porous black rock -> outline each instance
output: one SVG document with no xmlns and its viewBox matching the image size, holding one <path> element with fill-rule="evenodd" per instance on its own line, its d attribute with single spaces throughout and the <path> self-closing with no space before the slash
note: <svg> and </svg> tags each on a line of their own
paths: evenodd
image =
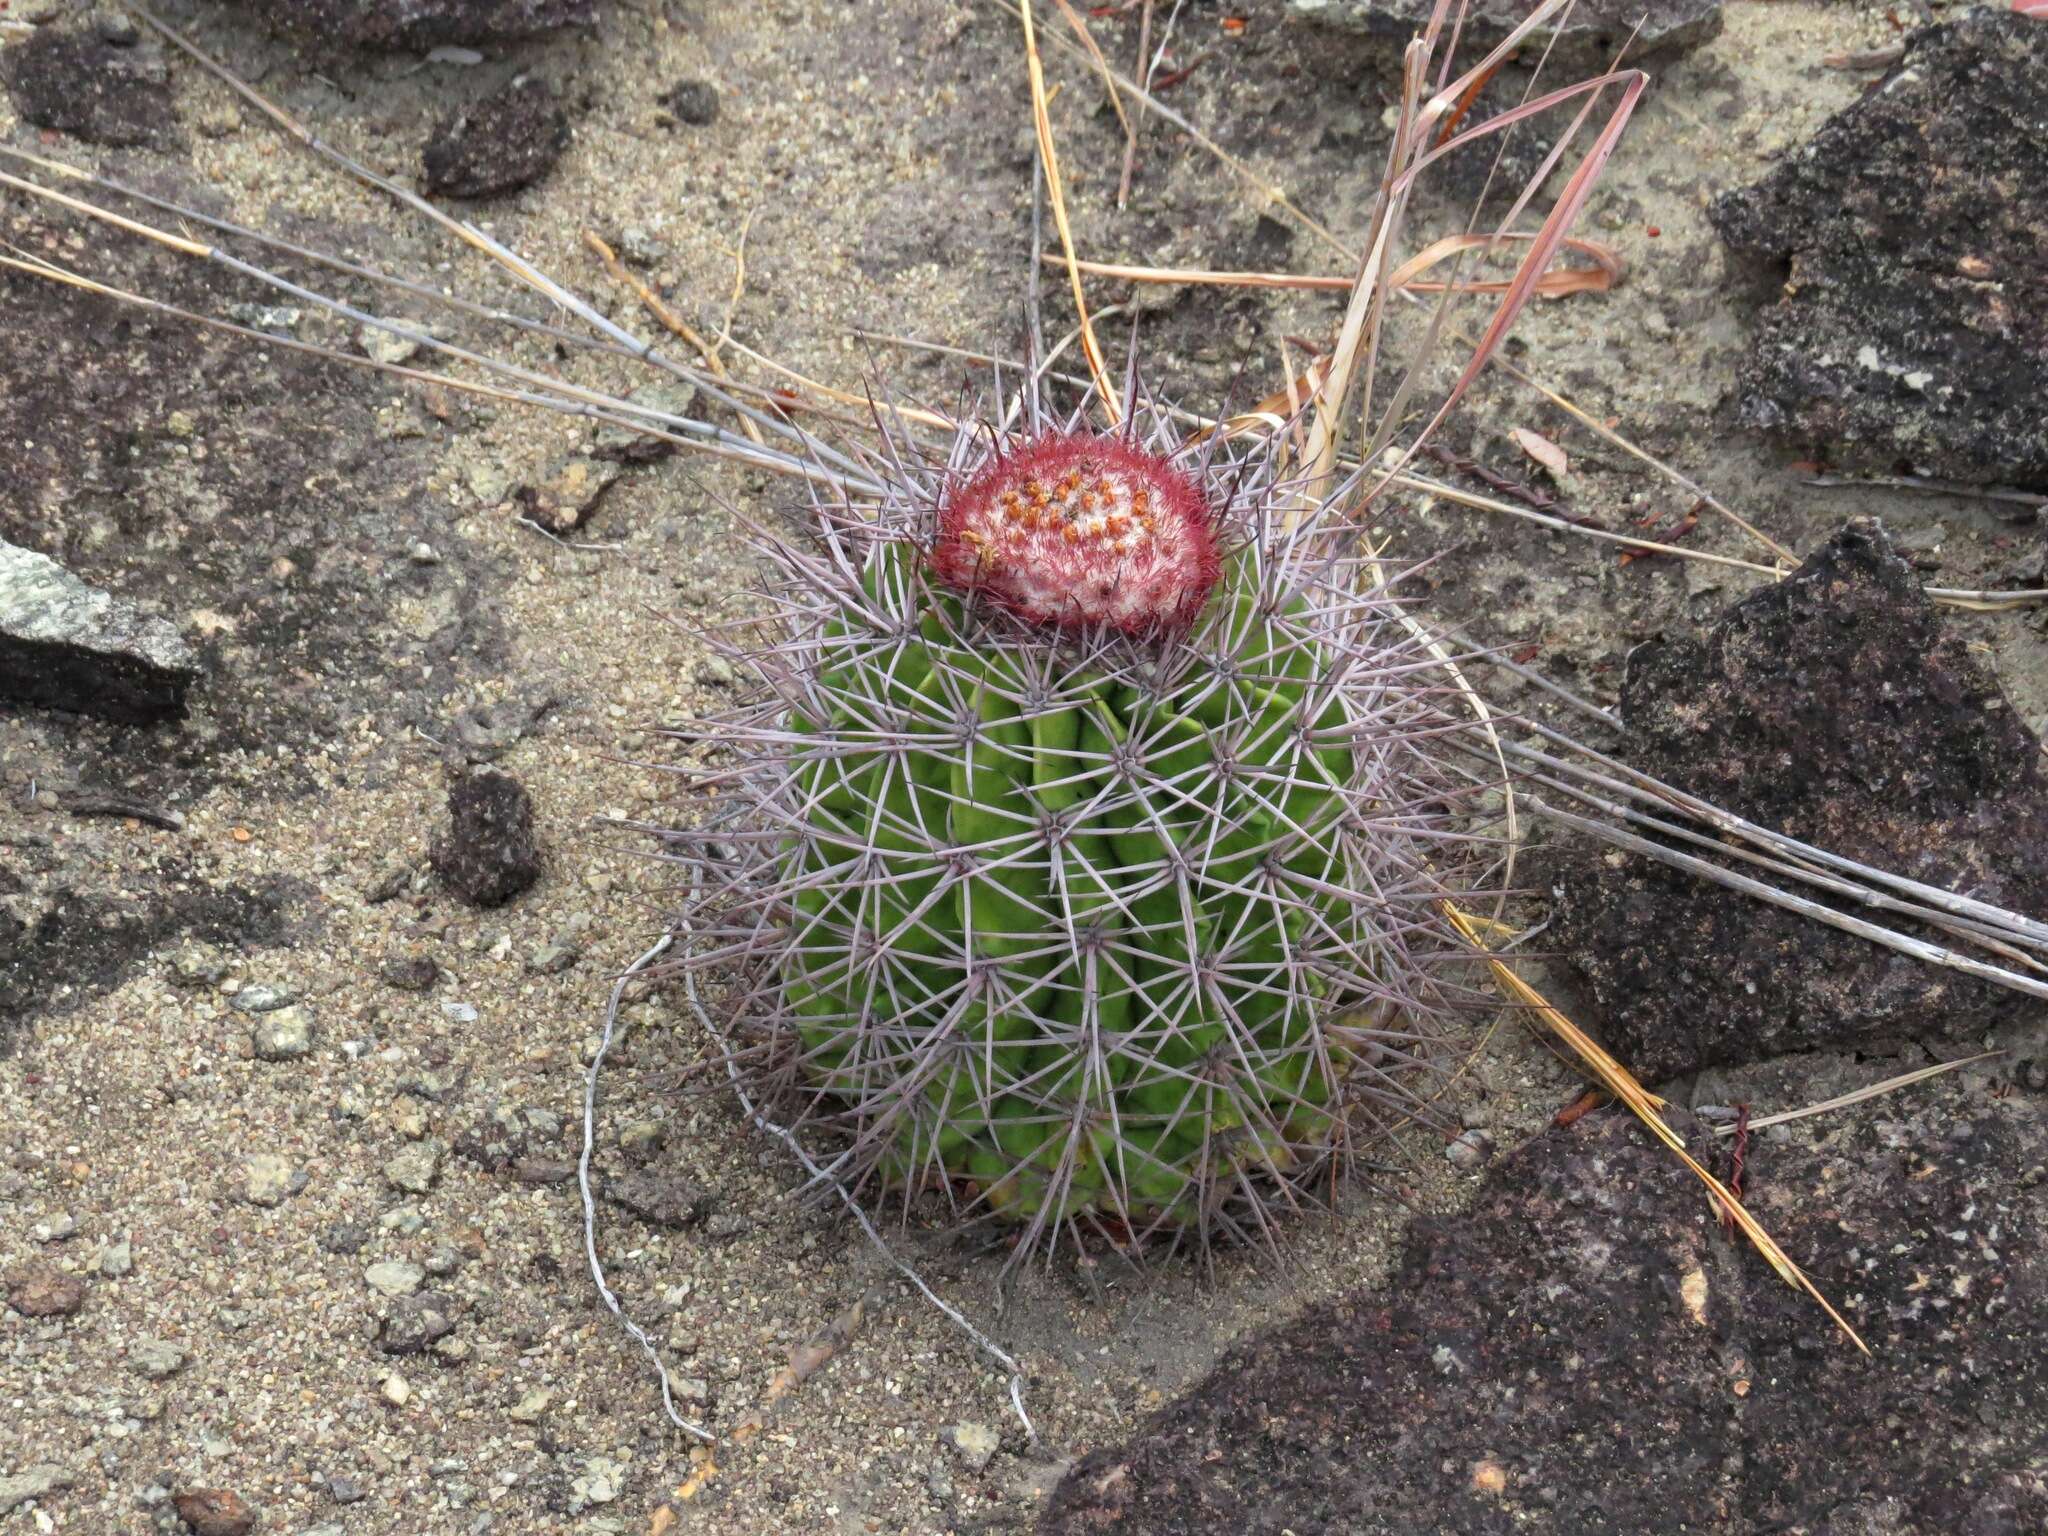
<svg viewBox="0 0 2048 1536">
<path fill-rule="evenodd" d="M 1944 623 L 1877 522 L 1855 520 L 1783 582 L 1760 589 L 1728 610 L 1702 640 L 1654 640 L 1630 654 L 1621 705 L 1627 736 L 1617 755 L 1636 768 L 1747 819 L 1890 872 L 2048 918 L 2048 793 L 2038 744 L 1988 672 Z M 1955 1038 L 1977 1034 L 2039 1004 L 1988 982 L 1940 968 L 1631 853 L 1587 850 L 1561 867 L 1552 940 L 1590 988 L 1604 1042 L 1648 1082 L 1695 1069 L 1892 1036 Z"/>
<path fill-rule="evenodd" d="M 441 45 L 499 44 L 531 38 L 567 27 L 593 25 L 599 16 L 596 0 L 239 0 L 242 6 L 277 27 L 323 43 L 355 48 L 394 50 L 422 50 Z"/>
<path fill-rule="evenodd" d="M 1714 39 L 1723 27 L 1721 0 L 1583 0 L 1559 18 L 1560 24 L 1535 29 L 1521 47 L 1532 61 L 1550 47 L 1549 67 L 1570 70 L 1607 67 L 1627 43 L 1629 62 L 1679 55 Z M 1427 29 L 1434 7 L 1433 0 L 1289 0 L 1289 9 L 1305 19 L 1401 47 Z M 1462 45 L 1472 63 L 1506 39 L 1534 7 L 1526 0 L 1476 0 L 1463 12 Z"/>
<path fill-rule="evenodd" d="M 444 885 L 470 906 L 485 908 L 503 905 L 532 886 L 542 872 L 530 795 L 515 777 L 496 770 L 485 770 L 458 777 L 449 790 L 450 824 L 431 849 L 433 865 Z"/>
<path fill-rule="evenodd" d="M 1085 1456 L 1058 1488 L 1040 1524 L 1041 1536 L 1280 1536 L 1406 1536 L 1417 1532 L 1749 1533 L 2023 1532 L 2048 1523 L 2048 1355 L 2037 1343 L 2048 1318 L 2047 1186 L 2039 1174 L 2048 1128 L 2038 1096 L 1991 1101 L 1981 1085 L 1945 1084 L 1790 1136 L 1752 1138 L 1747 1157 L 1751 1209 L 1836 1304 L 1875 1353 L 1862 1357 L 1813 1302 L 1717 1225 L 1691 1175 L 1625 1113 L 1596 1114 L 1541 1135 L 1494 1170 L 1468 1213 L 1418 1218 L 1390 1282 L 1353 1292 L 1242 1342 L 1206 1378 L 1155 1414 L 1128 1443 Z M 1725 1169 L 1727 1155 L 1675 1110 L 1696 1154 Z"/>
<path fill-rule="evenodd" d="M 136 723 L 182 718 L 186 694 L 198 671 L 195 657 L 172 624 L 84 582 L 46 556 L 0 540 L 0 698 Z"/>
<path fill-rule="evenodd" d="M 551 169 L 570 140 L 569 122 L 549 85 L 539 77 L 523 76 L 473 106 L 444 118 L 422 153 L 426 189 L 437 195 L 470 200 L 504 194 L 530 185 Z"/>
<path fill-rule="evenodd" d="M 0 51 L 0 75 L 22 119 L 31 124 L 111 147 L 130 147 L 156 142 L 173 127 L 174 117 L 167 72 L 157 51 L 111 40 L 103 30 L 46 26 L 18 45 Z"/>
<path fill-rule="evenodd" d="M 2048 243 L 2048 27 L 2000 7 L 1915 33 L 1893 70 L 1751 188 L 1727 193 L 1710 206 L 1710 219 L 1729 246 L 1783 282 L 1782 296 L 1761 317 L 1740 378 L 1740 417 L 1835 466 L 1881 472 L 1907 470 L 1959 480 L 2048 487 Z"/>
<path fill-rule="evenodd" d="M 659 97 L 660 104 L 680 123 L 696 126 L 706 126 L 717 121 L 720 107 L 718 92 L 712 83 L 699 79 L 687 79 L 678 82 Z"/>
</svg>

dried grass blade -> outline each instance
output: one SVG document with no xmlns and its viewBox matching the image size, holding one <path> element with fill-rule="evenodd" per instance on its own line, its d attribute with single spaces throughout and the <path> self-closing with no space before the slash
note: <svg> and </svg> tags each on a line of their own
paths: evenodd
<svg viewBox="0 0 2048 1536">
<path fill-rule="evenodd" d="M 1086 275 L 1130 282 L 1165 285 L 1222 286 L 1285 290 L 1348 292 L 1355 286 L 1356 277 L 1144 266 L 1076 258 L 1075 266 Z M 1499 235 L 1462 234 L 1443 237 L 1396 268 L 1385 280 L 1391 289 L 1428 293 L 1497 294 L 1507 291 L 1510 280 L 1492 279 L 1445 282 L 1424 279 L 1419 275 L 1449 257 L 1506 241 L 1530 241 L 1534 234 L 1513 232 Z M 1537 281 L 1537 294 L 1548 297 L 1611 290 L 1625 273 L 1624 263 L 1612 248 L 1585 238 L 1567 237 L 1563 246 L 1592 258 L 1593 266 L 1559 266 L 1543 273 Z M 1047 265 L 1065 265 L 1062 253 L 1041 252 L 1040 260 Z"/>
<path fill-rule="evenodd" d="M 1079 322 L 1083 352 L 1103 410 L 1112 426 L 1120 421 L 1119 395 L 1112 384 L 1086 304 L 1067 210 L 1047 100 L 1043 70 L 1033 15 L 1033 0 L 1022 0 L 1018 11 L 1023 27 L 1034 124 L 1041 155 L 1051 209 L 1067 261 L 1071 290 Z"/>
<path fill-rule="evenodd" d="M 2004 1054 L 2003 1049 L 1994 1049 L 1954 1060 L 1943 1062 L 1892 1077 L 1845 1094 L 1799 1108 L 1749 1120 L 1748 1127 L 1751 1131 L 1775 1125 L 1789 1123 L 1850 1106 Z M 1714 1127 L 1715 1134 L 1724 1137 L 1732 1136 L 1737 1128 L 1730 1124 Z"/>
<path fill-rule="evenodd" d="M 1807 1293 L 1827 1314 L 1845 1336 L 1866 1356 L 1872 1353 L 1856 1331 L 1722 1182 L 1696 1160 L 1659 1113 L 1666 1103 L 1643 1087 L 1634 1075 L 1554 1007 L 1506 963 L 1488 953 L 1488 966 L 1503 989 L 1522 1003 L 1586 1063 L 1601 1084 L 1625 1104 L 1662 1141 L 1708 1189 L 1714 1200 L 1787 1283 Z M 1449 921 L 1478 951 L 1488 952 L 1473 918 L 1448 902 L 1443 908 Z"/>
</svg>

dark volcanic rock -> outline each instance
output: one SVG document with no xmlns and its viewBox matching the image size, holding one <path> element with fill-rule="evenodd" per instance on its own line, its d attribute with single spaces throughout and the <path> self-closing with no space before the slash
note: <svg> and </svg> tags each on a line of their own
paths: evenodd
<svg viewBox="0 0 2048 1536">
<path fill-rule="evenodd" d="M 450 827 L 432 848 L 432 864 L 444 883 L 467 904 L 479 907 L 501 906 L 533 885 L 540 873 L 540 858 L 534 831 L 532 802 L 525 788 L 511 775 L 487 769 L 458 778 L 449 791 Z"/>
<path fill-rule="evenodd" d="M 43 27 L 23 44 L 0 51 L 0 73 L 21 117 L 31 124 L 109 146 L 130 147 L 156 141 L 174 122 L 167 72 L 154 52 L 112 43 L 100 32 Z"/>
<path fill-rule="evenodd" d="M 690 79 L 679 82 L 659 98 L 661 105 L 681 123 L 703 127 L 715 122 L 719 114 L 719 98 L 715 86 L 704 80 Z"/>
<path fill-rule="evenodd" d="M 1953 479 L 2048 486 L 2048 241 L 2048 27 L 2000 9 L 1920 31 L 1892 72 L 1753 188 L 1724 195 L 1709 216 L 1731 248 L 1790 275 L 1783 297 L 1761 320 L 1741 380 L 1741 416 L 1838 465 L 1884 471 L 1902 468 Z"/>
<path fill-rule="evenodd" d="M 480 103 L 442 121 L 422 154 L 427 190 L 438 195 L 474 199 L 505 193 L 527 186 L 550 170 L 570 140 L 568 120 L 546 81 L 528 75 L 515 80 Z"/>
<path fill-rule="evenodd" d="M 2048 916 L 2048 795 L 2038 746 L 1994 680 L 1944 626 L 1876 522 L 1854 521 L 1788 579 L 1743 599 L 1700 641 L 1651 642 L 1631 653 L 1621 705 L 1629 736 L 1619 755 L 1635 767 L 1750 820 L 1886 870 L 2038 916 Z M 2020 995 L 1898 953 L 1630 854 L 1590 853 L 1564 868 L 1556 913 L 1558 946 L 1591 986 L 1611 1048 L 1648 1082 L 1694 1069 L 1901 1033 L 1954 1037 L 1976 1033 L 2031 1005 Z"/>
<path fill-rule="evenodd" d="M 365 48 L 419 50 L 445 44 L 486 44 L 521 40 L 569 26 L 590 26 L 597 19 L 597 0 L 240 0 L 242 6 L 275 25 L 322 42 Z"/>
<path fill-rule="evenodd" d="M 1153 1417 L 1129 1444 L 1087 1456 L 1059 1488 L 1040 1527 L 1049 1536 L 1231 1533 L 1235 1536 L 1407 1536 L 1418 1532 L 1751 1533 L 2013 1532 L 2042 1530 L 2048 1519 L 2048 1355 L 2037 1342 L 2048 1321 L 2047 1185 L 2040 1176 L 2048 1129 L 2038 1097 L 1991 1101 L 1981 1087 L 1950 1087 L 1823 1123 L 1807 1135 L 1753 1140 L 1747 1159 L 1751 1209 L 1866 1339 L 1875 1358 L 1862 1358 L 1812 1302 L 1712 1220 L 1694 1179 L 1625 1114 L 1596 1115 L 1538 1137 L 1495 1171 L 1470 1213 L 1418 1220 L 1397 1274 L 1382 1290 L 1361 1290 L 1239 1345 L 1207 1379 Z"/>
<path fill-rule="evenodd" d="M 1584 0 L 1570 11 L 1562 28 L 1538 28 L 1521 47 L 1532 60 L 1555 38 L 1549 65 L 1570 70 L 1607 66 L 1634 32 L 1636 41 L 1629 45 L 1629 62 L 1687 52 L 1718 36 L 1723 25 L 1720 0 Z M 1288 0 L 1292 12 L 1331 27 L 1361 33 L 1399 47 L 1427 29 L 1434 0 Z M 1535 7 L 1531 0 L 1475 0 L 1466 13 L 1461 44 L 1472 62 L 1505 39 Z"/>
<path fill-rule="evenodd" d="M 185 692 L 198 673 L 194 656 L 174 626 L 85 583 L 43 555 L 0 540 L 0 697 L 133 723 L 183 717 Z"/>
</svg>

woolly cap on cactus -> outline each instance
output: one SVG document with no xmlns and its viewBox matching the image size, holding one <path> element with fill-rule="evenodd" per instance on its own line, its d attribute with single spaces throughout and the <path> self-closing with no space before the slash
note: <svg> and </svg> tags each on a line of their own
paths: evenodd
<svg viewBox="0 0 2048 1536">
<path fill-rule="evenodd" d="M 1200 611 L 1221 575 L 1214 516 L 1200 484 L 1169 461 L 1118 436 L 1056 431 L 993 454 L 980 470 L 947 496 L 939 511 L 931 564 L 942 580 L 961 590 L 981 593 L 1022 619 L 1077 631 L 1103 626 L 1134 635 L 1184 629 Z"/>
<path fill-rule="evenodd" d="M 1449 686 L 1332 497 L 1317 505 L 1280 481 L 1271 447 L 1181 446 L 1161 414 L 1141 409 L 1113 436 L 1048 422 L 1029 400 L 1031 429 L 1008 437 L 963 428 L 942 455 L 890 441 L 884 494 L 869 504 L 814 503 L 815 538 L 758 535 L 776 616 L 726 649 L 759 683 L 752 701 L 708 727 L 721 765 L 703 777 L 717 793 L 706 827 L 671 835 L 690 882 L 683 965 L 723 986 L 737 1058 L 801 1106 L 806 1126 L 845 1138 L 838 1169 L 855 1183 L 1018 1224 L 1017 1256 L 1091 1238 L 1122 1246 L 1274 1235 L 1278 1209 L 1326 1198 L 1333 1164 L 1421 1109 L 1416 1078 L 1441 1060 L 1445 1025 L 1468 1000 L 1456 972 L 1468 956 L 1440 914 L 1446 883 L 1486 845 L 1462 825 L 1462 803 L 1478 787 L 1441 745 L 1465 726 L 1442 702 Z"/>
</svg>

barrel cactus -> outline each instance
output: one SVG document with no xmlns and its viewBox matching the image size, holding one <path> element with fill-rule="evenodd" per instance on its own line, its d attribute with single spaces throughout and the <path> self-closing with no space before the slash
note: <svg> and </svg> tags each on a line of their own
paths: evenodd
<svg viewBox="0 0 2048 1536">
<path fill-rule="evenodd" d="M 803 1119 L 843 1137 L 839 1169 L 872 1189 L 941 1196 L 962 1211 L 1018 1223 L 1024 1255 L 1067 1235 L 1126 1247 L 1271 1234 L 1276 1209 L 1320 1197 L 1367 1137 L 1414 1113 L 1455 996 L 1449 966 L 1461 958 L 1439 912 L 1447 874 L 1475 844 L 1458 826 L 1471 783 L 1447 766 L 1442 678 L 1338 511 L 1279 484 L 1271 450 L 1179 445 L 1155 415 L 1100 433 L 1073 421 L 1012 433 L 963 431 L 945 455 L 875 454 L 884 494 L 863 504 L 815 502 L 804 539 L 760 535 L 774 616 L 726 647 L 759 685 L 747 706 L 713 724 L 715 809 L 705 828 L 673 836 L 692 877 L 685 964 L 725 979 L 733 1049 L 803 1103 Z"/>
</svg>

